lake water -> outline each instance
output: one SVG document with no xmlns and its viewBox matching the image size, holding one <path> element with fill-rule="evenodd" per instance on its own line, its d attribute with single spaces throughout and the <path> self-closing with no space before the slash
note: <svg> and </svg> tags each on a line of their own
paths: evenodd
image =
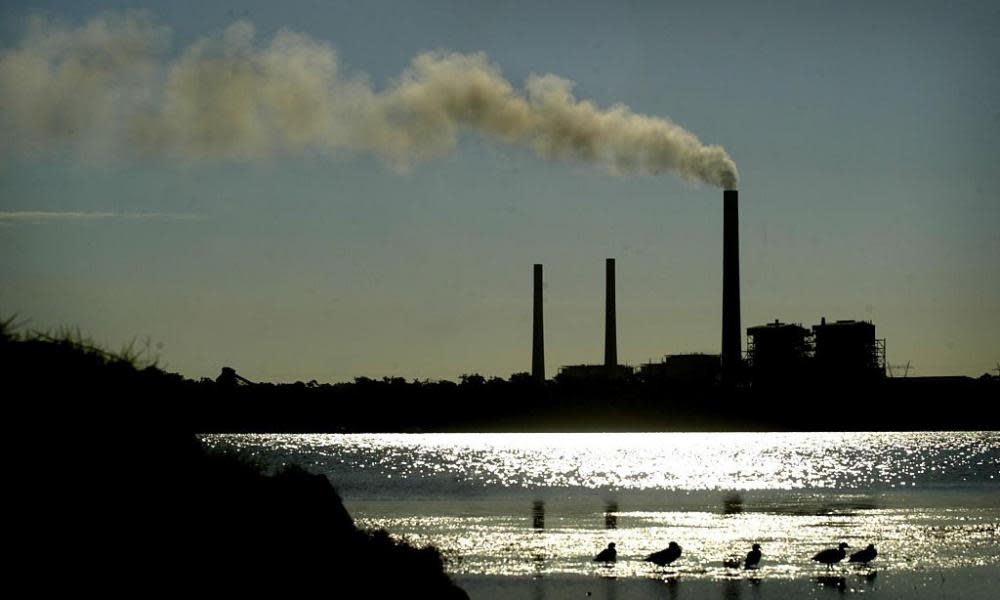
<svg viewBox="0 0 1000 600">
<path fill-rule="evenodd" d="M 459 578 L 588 576 L 722 581 L 735 578 L 821 581 L 828 573 L 809 559 L 818 551 L 846 541 L 854 551 L 875 543 L 880 555 L 869 569 L 838 567 L 836 577 L 846 576 L 861 590 L 889 574 L 948 573 L 971 569 L 1000 571 L 1000 437 L 999 432 L 912 433 L 727 433 L 262 435 L 234 434 L 202 436 L 202 443 L 213 451 L 238 454 L 273 470 L 290 463 L 330 477 L 360 527 L 383 528 L 418 545 L 434 544 L 447 556 L 449 571 Z M 762 568 L 747 573 L 722 567 L 724 557 L 745 554 L 754 542 L 763 545 Z M 650 553 L 665 548 L 671 540 L 683 546 L 683 558 L 664 570 L 641 560 Z M 590 560 L 611 541 L 617 545 L 618 563 L 608 568 Z"/>
</svg>

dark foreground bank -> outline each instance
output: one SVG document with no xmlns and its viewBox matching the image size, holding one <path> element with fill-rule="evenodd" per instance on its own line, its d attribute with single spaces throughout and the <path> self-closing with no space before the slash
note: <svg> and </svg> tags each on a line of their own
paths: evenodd
<svg viewBox="0 0 1000 600">
<path fill-rule="evenodd" d="M 190 414 L 183 408 L 201 397 L 199 385 L 151 367 L 140 370 L 131 360 L 66 340 L 20 340 L 8 336 L 0 341 L 0 362 L 3 366 L 9 469 L 7 484 L 9 574 L 32 595 L 58 594 L 141 597 L 153 594 L 207 594 L 274 593 L 284 596 L 318 592 L 333 598 L 387 598 L 418 597 L 456 599 L 468 598 L 446 575 L 441 555 L 434 548 L 418 548 L 392 540 L 387 533 L 358 530 L 329 480 L 292 466 L 265 477 L 256 466 L 233 458 L 206 454 L 194 436 Z"/>
</svg>

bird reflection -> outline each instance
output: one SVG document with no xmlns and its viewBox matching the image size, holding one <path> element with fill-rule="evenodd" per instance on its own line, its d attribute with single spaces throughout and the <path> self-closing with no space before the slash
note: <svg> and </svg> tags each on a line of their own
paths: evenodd
<svg viewBox="0 0 1000 600">
<path fill-rule="evenodd" d="M 532 527 L 536 533 L 542 533 L 544 529 L 545 507 L 544 502 L 540 500 L 535 500 L 532 506 Z M 543 576 L 545 568 L 545 557 L 539 550 L 532 554 L 531 558 L 533 566 L 533 574 L 536 580 L 540 579 Z M 536 581 L 534 597 L 539 599 L 544 598 L 544 587 L 541 583 Z"/>
<path fill-rule="evenodd" d="M 546 595 L 545 591 L 546 589 L 546 584 L 540 577 L 536 577 L 533 582 L 532 591 L 532 600 L 546 600 Z"/>
<path fill-rule="evenodd" d="M 605 585 L 605 597 L 609 600 L 617 600 L 617 593 L 618 583 L 615 578 L 611 577 L 606 577 L 604 587 Z"/>
<path fill-rule="evenodd" d="M 743 511 L 743 499 L 741 495 L 737 493 L 732 493 L 723 500 L 723 514 L 728 515 L 732 515 L 741 514 Z"/>
<path fill-rule="evenodd" d="M 545 503 L 541 500 L 537 500 L 533 502 L 532 511 L 532 528 L 538 530 L 543 530 L 545 527 Z"/>
<path fill-rule="evenodd" d="M 723 600 L 740 600 L 742 596 L 742 581 L 739 579 L 727 579 L 722 581 L 722 596 Z"/>
<path fill-rule="evenodd" d="M 545 556 L 538 552 L 532 554 L 531 558 L 534 571 L 533 576 L 536 578 L 540 578 L 544 575 L 545 561 Z"/>
<path fill-rule="evenodd" d="M 667 587 L 668 593 L 668 597 L 672 600 L 678 600 L 680 589 L 680 581 L 678 576 L 671 576 L 669 577 L 665 577 L 663 580 Z"/>
<path fill-rule="evenodd" d="M 605 529 L 611 530 L 612 529 L 617 529 L 617 515 L 619 508 L 617 503 L 613 501 L 610 501 L 606 503 L 604 518 Z"/>
<path fill-rule="evenodd" d="M 846 592 L 846 580 L 843 576 L 826 575 L 822 576 L 818 576 L 814 579 L 817 583 L 825 587 L 835 588 L 842 593 Z"/>
</svg>

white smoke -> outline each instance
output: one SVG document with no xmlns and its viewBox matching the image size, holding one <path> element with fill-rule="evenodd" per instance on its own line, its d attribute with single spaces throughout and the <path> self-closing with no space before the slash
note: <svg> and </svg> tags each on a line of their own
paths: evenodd
<svg viewBox="0 0 1000 600">
<path fill-rule="evenodd" d="M 704 146 L 694 135 L 665 118 L 637 114 L 621 103 L 605 110 L 573 96 L 571 81 L 552 75 L 530 76 L 522 92 L 509 83 L 484 54 L 421 53 L 392 85 L 378 92 L 365 77 L 343 73 L 335 50 L 326 42 L 286 30 L 279 31 L 266 45 L 256 45 L 253 25 L 239 20 L 222 32 L 198 40 L 173 59 L 166 58 L 170 32 L 143 13 L 100 16 L 77 28 L 36 20 L 18 47 L 0 52 L 0 104 L 5 150 L 44 152 L 62 148 L 87 156 L 103 155 L 167 157 L 183 161 L 218 160 L 239 161 L 305 153 L 373 152 L 400 169 L 451 152 L 464 129 L 493 139 L 530 148 L 544 158 L 585 160 L 615 174 L 677 174 L 685 179 L 735 189 L 738 177 L 735 165 L 721 146 Z"/>
</svg>

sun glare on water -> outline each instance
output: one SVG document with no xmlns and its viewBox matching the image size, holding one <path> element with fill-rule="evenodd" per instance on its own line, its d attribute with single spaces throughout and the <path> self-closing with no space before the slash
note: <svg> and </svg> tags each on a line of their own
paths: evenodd
<svg viewBox="0 0 1000 600">
<path fill-rule="evenodd" d="M 557 573 L 694 578 L 758 577 L 795 578 L 824 572 L 809 558 L 819 550 L 846 541 L 854 552 L 872 542 L 879 548 L 878 569 L 913 570 L 932 557 L 940 568 L 999 564 L 994 545 L 1000 537 L 1000 510 L 994 501 L 1000 488 L 1000 433 L 753 433 L 228 435 L 204 436 L 203 443 L 216 450 L 241 454 L 272 468 L 294 463 L 327 475 L 338 488 L 360 526 L 384 529 L 418 544 L 432 544 L 442 550 L 453 573 L 492 575 L 541 575 Z M 763 546 L 762 568 L 749 574 L 723 567 L 724 558 L 745 555 L 754 542 Z M 642 560 L 672 540 L 683 546 L 682 559 L 664 569 Z M 613 541 L 619 556 L 613 567 L 596 564 L 591 558 Z M 862 585 L 869 570 L 856 572 Z"/>
</svg>

